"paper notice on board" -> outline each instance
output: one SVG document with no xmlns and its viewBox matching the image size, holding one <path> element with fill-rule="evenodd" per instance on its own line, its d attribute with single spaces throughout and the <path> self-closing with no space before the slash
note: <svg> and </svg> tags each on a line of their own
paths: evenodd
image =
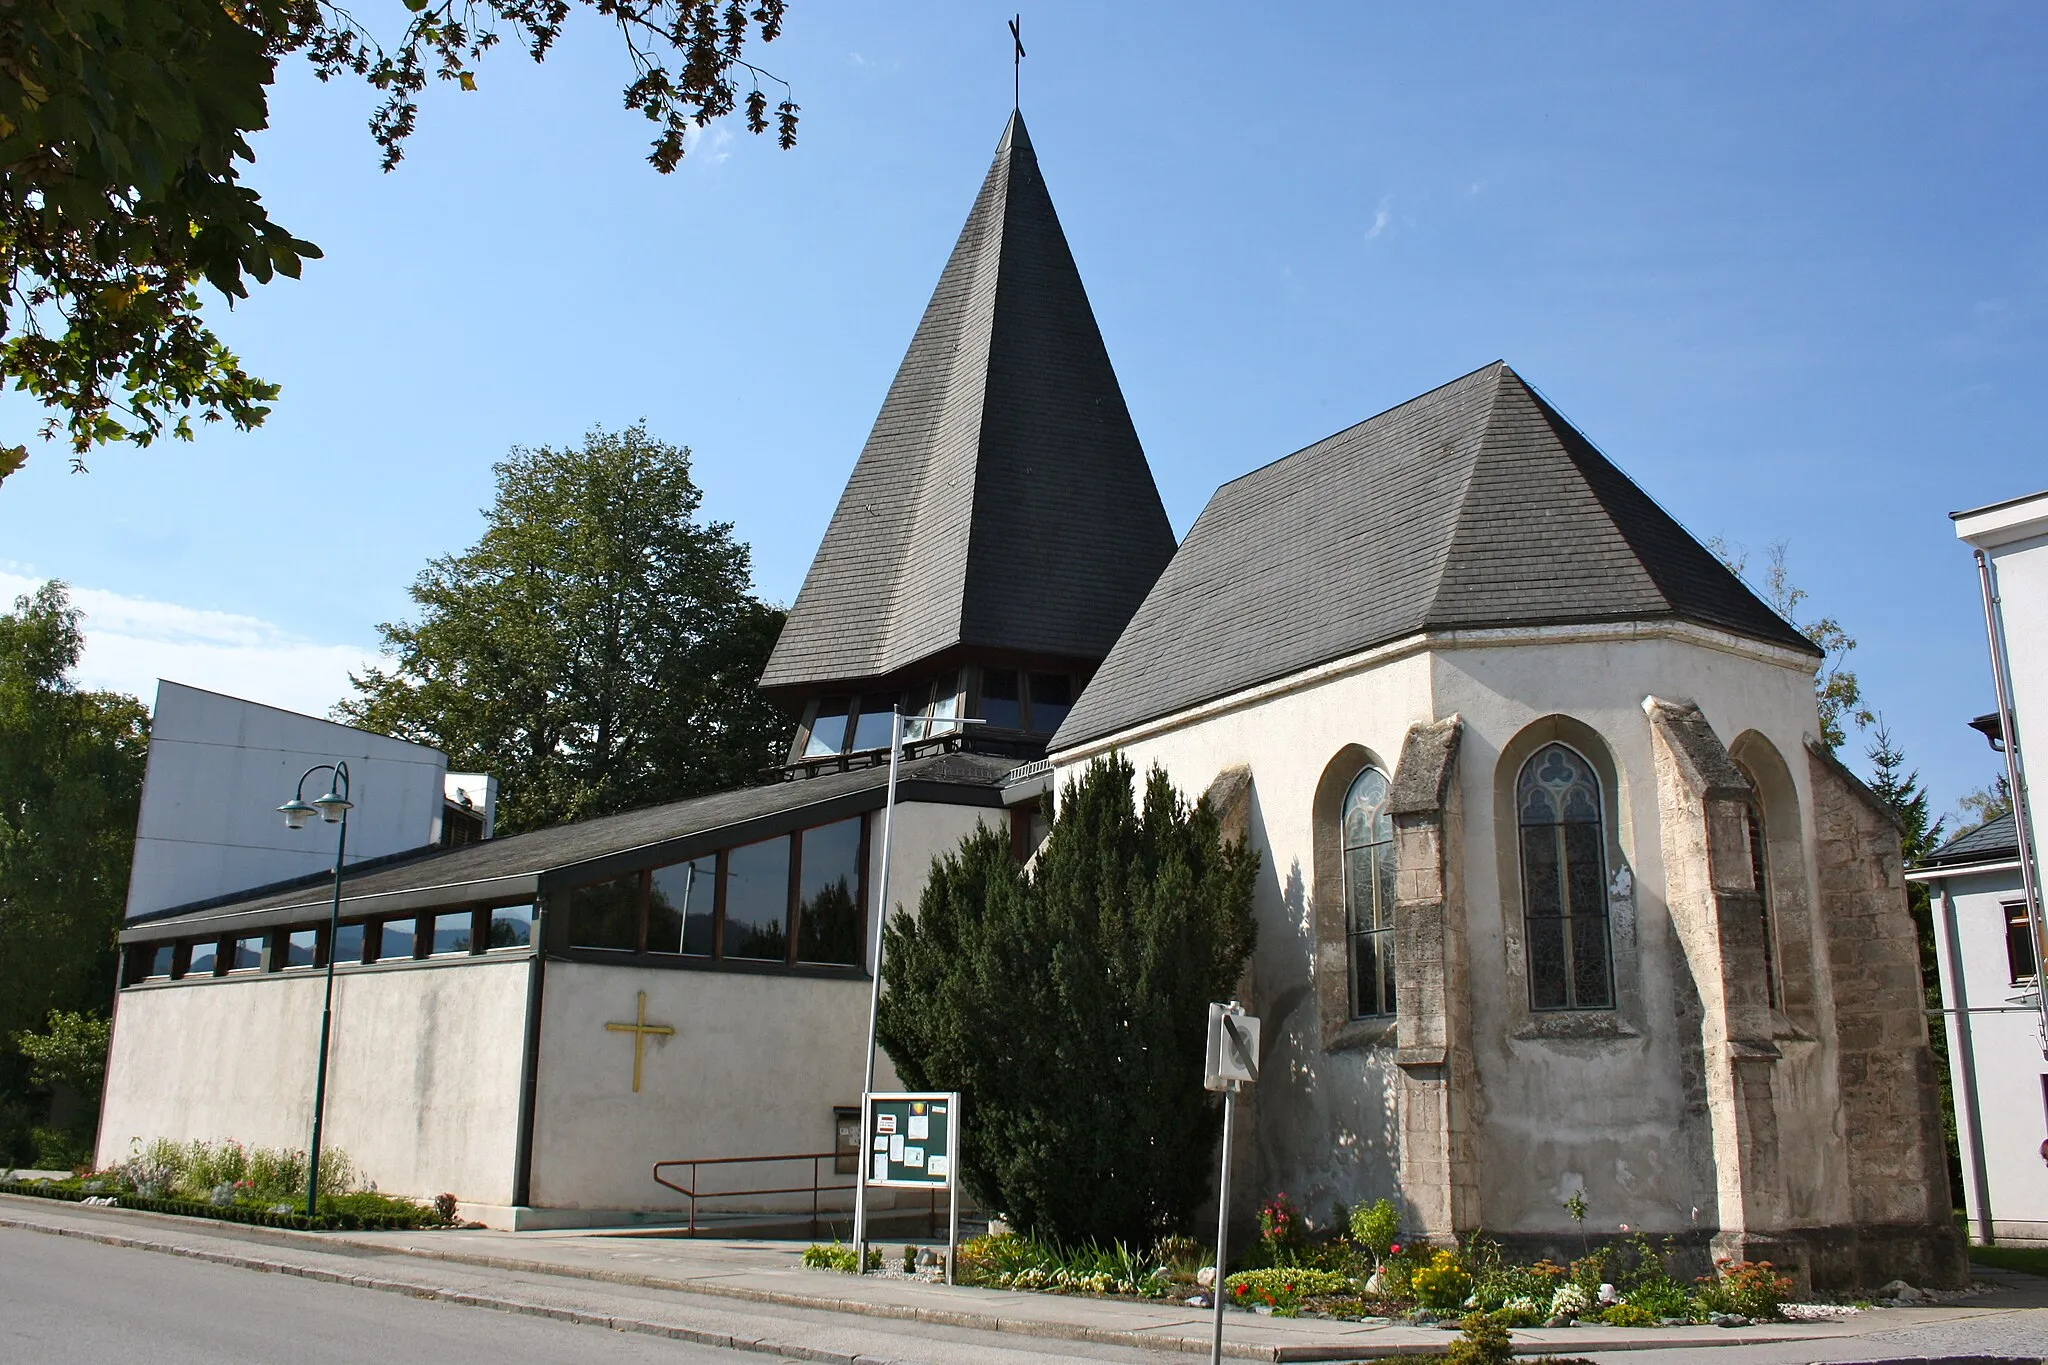
<svg viewBox="0 0 2048 1365">
<path fill-rule="evenodd" d="M 913 1141 L 923 1141 L 929 1139 L 929 1129 L 930 1121 L 928 1115 L 914 1114 L 908 1117 L 908 1138 Z"/>
<path fill-rule="evenodd" d="M 946 1178 L 949 1173 L 949 1159 L 944 1155 L 935 1154 L 929 1157 L 926 1168 L 928 1175 L 934 1178 Z"/>
<path fill-rule="evenodd" d="M 889 1140 L 886 1136 L 877 1135 L 872 1142 L 872 1149 L 877 1152 L 881 1152 L 886 1153 L 889 1145 Z"/>
<path fill-rule="evenodd" d="M 872 1180 L 877 1182 L 886 1181 L 888 1177 L 888 1159 L 886 1154 L 877 1154 L 874 1158 Z"/>
<path fill-rule="evenodd" d="M 876 1116 L 876 1132 L 884 1134 L 894 1134 L 897 1130 L 897 1116 L 892 1113 L 881 1113 Z"/>
<path fill-rule="evenodd" d="M 901 1164 L 907 1168 L 920 1169 L 925 1166 L 925 1153 L 923 1147 L 905 1147 Z"/>
<path fill-rule="evenodd" d="M 905 1148 L 905 1138 L 899 1134 L 891 1137 L 889 1141 L 888 1159 L 892 1162 L 899 1164 L 903 1163 Z"/>
</svg>

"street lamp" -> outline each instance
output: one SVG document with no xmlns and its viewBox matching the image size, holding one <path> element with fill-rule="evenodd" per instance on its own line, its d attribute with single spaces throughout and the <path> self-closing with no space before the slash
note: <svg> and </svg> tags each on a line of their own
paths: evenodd
<svg viewBox="0 0 2048 1365">
<path fill-rule="evenodd" d="M 862 1130 L 860 1160 L 857 1166 L 856 1208 L 853 1234 L 856 1274 L 865 1274 L 866 1230 L 866 1203 L 870 1162 L 867 1147 L 868 1106 L 875 1078 L 876 1028 L 882 979 L 883 930 L 887 912 L 893 829 L 900 758 L 904 740 L 903 727 L 904 719 L 900 706 L 893 713 L 885 803 L 878 905 L 870 944 L 871 988 L 862 1100 Z M 954 727 L 986 723 L 979 718 L 933 718 L 930 734 L 939 733 L 938 726 Z"/>
<path fill-rule="evenodd" d="M 339 825 L 334 873 L 334 885 L 326 954 L 325 990 L 320 1031 L 313 1114 L 308 1163 L 306 1215 L 309 1219 L 317 1216 L 317 1197 L 331 1024 L 335 961 L 347 827 L 347 814 L 354 804 L 349 800 L 350 776 L 346 761 L 312 766 L 300 777 L 294 797 L 279 808 L 291 830 L 304 829 L 314 813 L 325 823 Z M 306 780 L 321 771 L 334 774 L 327 791 L 309 803 L 303 798 Z"/>
</svg>

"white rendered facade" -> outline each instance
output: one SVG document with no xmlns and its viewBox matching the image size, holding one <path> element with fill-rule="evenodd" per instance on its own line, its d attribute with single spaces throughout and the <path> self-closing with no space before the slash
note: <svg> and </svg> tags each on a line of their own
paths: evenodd
<svg viewBox="0 0 2048 1365">
<path fill-rule="evenodd" d="M 347 856 L 350 863 L 430 845 L 440 837 L 447 758 L 435 749 L 308 716 L 160 679 L 156 698 L 126 914 L 130 918 L 333 867 L 334 840 L 311 831 L 289 831 L 276 809 L 292 795 L 301 773 L 318 764 L 347 760 L 353 785 Z"/>
</svg>

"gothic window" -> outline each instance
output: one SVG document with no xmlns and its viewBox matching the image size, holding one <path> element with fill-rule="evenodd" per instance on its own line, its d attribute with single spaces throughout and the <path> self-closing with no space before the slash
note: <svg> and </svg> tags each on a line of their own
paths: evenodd
<svg viewBox="0 0 2048 1365">
<path fill-rule="evenodd" d="M 1564 744 L 1552 743 L 1537 751 L 1521 769 L 1516 788 L 1525 921 L 1532 1009 L 1610 1008 L 1613 1004 L 1601 791 L 1591 763 Z"/>
<path fill-rule="evenodd" d="M 1746 820 L 1752 875 L 1758 898 L 1767 999 L 1772 1008 L 1780 1008 L 1782 1004 L 1776 959 L 1776 944 L 1773 925 L 1773 910 L 1769 878 L 1767 833 L 1760 799 L 1753 795 L 1746 804 Z M 1757 785 L 1752 775 L 1751 784 L 1753 790 Z"/>
<path fill-rule="evenodd" d="M 1342 807 L 1342 848 L 1351 1016 L 1355 1018 L 1390 1015 L 1395 1012 L 1394 927 L 1395 863 L 1393 822 L 1386 808 L 1389 785 L 1387 775 L 1369 766 L 1350 784 Z"/>
</svg>

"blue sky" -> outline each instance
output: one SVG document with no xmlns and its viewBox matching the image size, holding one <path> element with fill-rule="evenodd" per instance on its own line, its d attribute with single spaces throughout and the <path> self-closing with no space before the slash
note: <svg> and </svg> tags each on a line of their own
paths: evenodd
<svg viewBox="0 0 2048 1365">
<path fill-rule="evenodd" d="M 2040 135 L 2048 9 L 2028 4 L 1247 6 L 1035 4 L 1025 16 L 1024 112 L 1171 517 L 1183 532 L 1218 483 L 1493 359 L 1505 357 L 1696 534 L 1764 550 L 1786 541 L 1794 579 L 1862 642 L 1851 662 L 1944 808 L 1991 776 L 1995 758 L 1961 722 L 1990 705 L 1974 571 L 1945 514 L 2048 486 L 2039 377 L 2048 315 L 2048 149 Z M 368 92 L 285 68 L 251 176 L 279 220 L 327 250 L 301 282 L 270 286 L 217 323 L 253 369 L 285 386 L 275 417 L 256 434 L 208 431 L 196 445 L 99 452 L 83 477 L 49 449 L 0 489 L 0 590 L 61 576 L 89 611 L 87 679 L 145 693 L 159 674 L 317 712 L 333 701 L 426 560 L 470 544 L 502 453 L 644 418 L 658 436 L 693 447 L 708 508 L 753 545 L 762 593 L 791 599 L 993 150 L 1011 99 L 1006 8 L 795 0 L 785 37 L 759 55 L 804 106 L 799 149 L 714 128 L 669 178 L 644 164 L 649 127 L 619 107 L 624 59 L 604 27 L 582 14 L 544 68 L 507 45 L 485 66 L 479 94 L 433 91 L 404 165 L 385 176 L 363 128 Z M 10 397 L 0 417 L 19 433 L 35 413 Z"/>
</svg>

